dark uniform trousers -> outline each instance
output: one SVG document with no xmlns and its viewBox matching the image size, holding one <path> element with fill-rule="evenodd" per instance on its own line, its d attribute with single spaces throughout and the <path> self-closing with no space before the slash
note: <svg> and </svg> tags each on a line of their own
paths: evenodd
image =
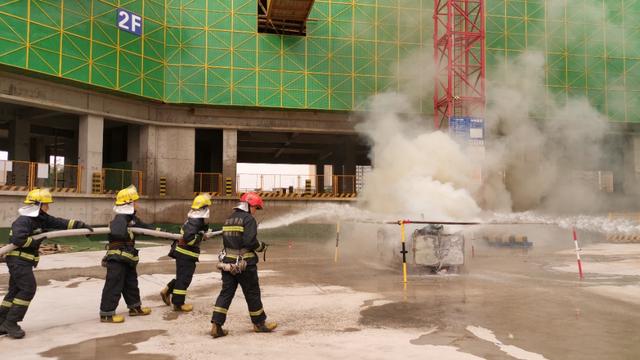
<svg viewBox="0 0 640 360">
<path fill-rule="evenodd" d="M 110 316 L 114 315 L 120 299 L 121 293 L 129 309 L 141 306 L 140 294 L 138 283 L 136 266 L 132 264 L 120 261 L 107 260 L 107 274 L 104 288 L 103 289 L 100 308 L 100 316 Z"/>
<path fill-rule="evenodd" d="M 184 256 L 176 256 L 176 278 L 172 280 L 167 284 L 169 291 L 172 295 L 171 300 L 173 304 L 179 306 L 184 304 L 187 290 L 192 281 L 193 275 L 196 268 L 196 263 L 195 258 L 189 259 Z"/>
<path fill-rule="evenodd" d="M 238 283 L 241 287 L 247 303 L 251 320 L 255 325 L 265 321 L 266 317 L 261 300 L 257 266 L 255 265 L 248 265 L 244 271 L 237 275 L 232 275 L 230 272 L 222 271 L 222 289 L 216 301 L 212 317 L 212 322 L 221 325 L 225 323 L 227 312 L 230 306 L 236 291 Z"/>
<path fill-rule="evenodd" d="M 37 286 L 35 277 L 33 271 L 33 265 L 18 261 L 7 260 L 10 275 L 10 279 L 8 292 L 0 305 L 0 317 L 15 322 L 19 322 L 23 320 L 27 311 L 30 302 L 35 296 Z"/>
</svg>

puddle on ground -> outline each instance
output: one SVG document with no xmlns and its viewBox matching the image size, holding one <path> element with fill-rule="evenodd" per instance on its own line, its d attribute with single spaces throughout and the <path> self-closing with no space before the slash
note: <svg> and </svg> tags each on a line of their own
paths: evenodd
<svg viewBox="0 0 640 360">
<path fill-rule="evenodd" d="M 462 329 L 452 329 L 452 331 L 439 331 L 433 328 L 433 330 L 409 341 L 411 345 L 422 346 L 428 345 L 435 346 L 449 346 L 457 348 L 459 352 L 474 355 L 484 359 L 499 360 L 513 360 L 514 358 L 502 352 L 496 347 L 473 336 L 467 333 Z"/>
<path fill-rule="evenodd" d="M 384 301 L 387 299 L 379 298 L 377 299 L 375 299 L 365 300 L 361 306 L 361 307 L 365 307 L 372 306 L 374 305 L 376 301 Z"/>
<path fill-rule="evenodd" d="M 85 281 L 91 280 L 91 278 L 85 278 L 85 279 L 78 281 L 72 282 L 65 286 L 67 288 L 76 288 L 82 283 Z"/>
<path fill-rule="evenodd" d="M 444 328 L 443 323 L 445 316 L 444 309 L 436 307 L 431 307 L 420 304 L 404 302 L 395 302 L 382 305 L 368 307 L 360 311 L 360 318 L 359 323 L 364 326 L 383 327 L 410 328 L 416 328 L 433 327 Z"/>
<path fill-rule="evenodd" d="M 166 311 L 163 315 L 163 320 L 168 321 L 172 321 L 177 319 L 179 315 L 177 311 L 169 310 L 171 311 Z"/>
<path fill-rule="evenodd" d="M 349 327 L 342 330 L 344 332 L 357 332 L 362 330 L 359 328 Z"/>
<path fill-rule="evenodd" d="M 162 354 L 130 354 L 137 349 L 136 344 L 144 342 L 153 337 L 166 334 L 167 330 L 146 330 L 126 333 L 112 336 L 92 339 L 78 343 L 54 348 L 38 354 L 48 358 L 56 358 L 59 360 L 79 360 L 84 359 L 107 360 L 113 359 L 134 360 L 172 360 L 174 357 Z"/>
<path fill-rule="evenodd" d="M 422 335 L 415 339 L 410 340 L 410 343 L 414 345 L 425 345 L 448 346 L 455 346 L 456 341 L 460 340 L 462 337 L 461 335 L 449 332 L 438 332 L 436 333 L 430 333 Z"/>
</svg>

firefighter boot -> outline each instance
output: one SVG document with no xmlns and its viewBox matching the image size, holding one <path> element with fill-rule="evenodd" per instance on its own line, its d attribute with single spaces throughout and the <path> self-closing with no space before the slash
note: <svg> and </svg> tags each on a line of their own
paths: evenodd
<svg viewBox="0 0 640 360">
<path fill-rule="evenodd" d="M 151 309 L 147 307 L 143 307 L 137 306 L 139 307 L 131 308 L 129 310 L 129 315 L 132 316 L 143 316 L 148 315 L 151 313 Z"/>
<path fill-rule="evenodd" d="M 16 339 L 20 339 L 24 337 L 25 333 L 17 323 L 17 322 L 12 321 L 8 320 L 5 320 L 0 327 L 0 332 L 5 332 L 8 336 L 13 338 Z"/>
<path fill-rule="evenodd" d="M 211 332 L 211 336 L 214 338 L 217 338 L 222 337 L 228 335 L 228 331 L 223 329 L 222 329 L 221 325 L 217 324 L 218 323 L 213 323 Z"/>
<path fill-rule="evenodd" d="M 161 291 L 160 294 L 163 301 L 167 306 L 169 306 L 171 305 L 170 298 L 170 292 L 168 287 L 164 287 Z"/>
<path fill-rule="evenodd" d="M 125 320 L 123 316 L 119 315 L 111 315 L 109 316 L 101 316 L 101 317 L 100 321 L 104 323 L 123 323 Z"/>
<path fill-rule="evenodd" d="M 254 324 L 254 331 L 257 333 L 265 333 L 272 332 L 277 327 L 277 323 L 273 322 L 262 322 L 258 324 Z"/>
<path fill-rule="evenodd" d="M 174 305 L 174 311 L 187 312 L 191 312 L 193 309 L 193 305 L 191 304 L 184 304 L 180 305 Z"/>
</svg>

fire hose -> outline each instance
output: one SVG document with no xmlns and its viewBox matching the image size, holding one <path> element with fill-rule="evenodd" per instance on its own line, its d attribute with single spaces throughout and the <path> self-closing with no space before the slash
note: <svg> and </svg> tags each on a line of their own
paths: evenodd
<svg viewBox="0 0 640 360">
<path fill-rule="evenodd" d="M 93 235 L 103 235 L 111 233 L 109 227 L 101 227 L 99 228 L 94 228 L 93 232 L 87 229 L 80 229 L 64 230 L 48 232 L 32 236 L 32 240 L 41 241 L 47 239 L 52 239 L 64 237 L 69 237 Z M 155 230 L 133 227 L 129 228 L 129 230 L 136 235 L 144 235 L 159 238 L 173 240 L 178 240 L 182 238 L 182 234 L 178 234 Z M 18 248 L 18 247 L 12 244 L 8 244 L 0 248 L 0 257 L 4 256 L 5 254 Z M 208 232 L 204 233 L 204 237 L 208 239 L 222 234 L 222 231 L 215 231 L 213 232 Z"/>
</svg>

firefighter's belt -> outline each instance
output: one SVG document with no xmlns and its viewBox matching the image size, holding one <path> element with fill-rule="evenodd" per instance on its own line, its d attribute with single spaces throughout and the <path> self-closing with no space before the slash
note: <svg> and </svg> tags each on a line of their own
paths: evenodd
<svg viewBox="0 0 640 360">
<path fill-rule="evenodd" d="M 35 256 L 35 255 L 17 250 L 13 250 L 6 254 L 6 256 L 14 256 L 22 258 L 31 261 L 39 262 L 39 256 Z"/>
<path fill-rule="evenodd" d="M 124 257 L 130 260 L 137 262 L 139 261 L 139 257 L 127 252 L 120 250 L 108 250 L 107 253 L 107 255 L 119 255 Z"/>
<path fill-rule="evenodd" d="M 108 249 L 112 250 L 127 246 L 134 246 L 134 242 L 130 241 L 116 241 L 114 242 L 109 242 L 107 245 Z"/>
<path fill-rule="evenodd" d="M 189 251 L 179 246 L 178 245 L 175 249 L 176 252 L 189 256 L 196 258 L 196 259 L 199 258 L 199 254 L 195 252 Z"/>
<path fill-rule="evenodd" d="M 245 249 L 233 249 L 225 248 L 225 252 L 226 254 L 225 256 L 233 259 L 237 259 L 239 257 L 246 258 L 250 258 L 255 256 L 255 252 Z"/>
</svg>

